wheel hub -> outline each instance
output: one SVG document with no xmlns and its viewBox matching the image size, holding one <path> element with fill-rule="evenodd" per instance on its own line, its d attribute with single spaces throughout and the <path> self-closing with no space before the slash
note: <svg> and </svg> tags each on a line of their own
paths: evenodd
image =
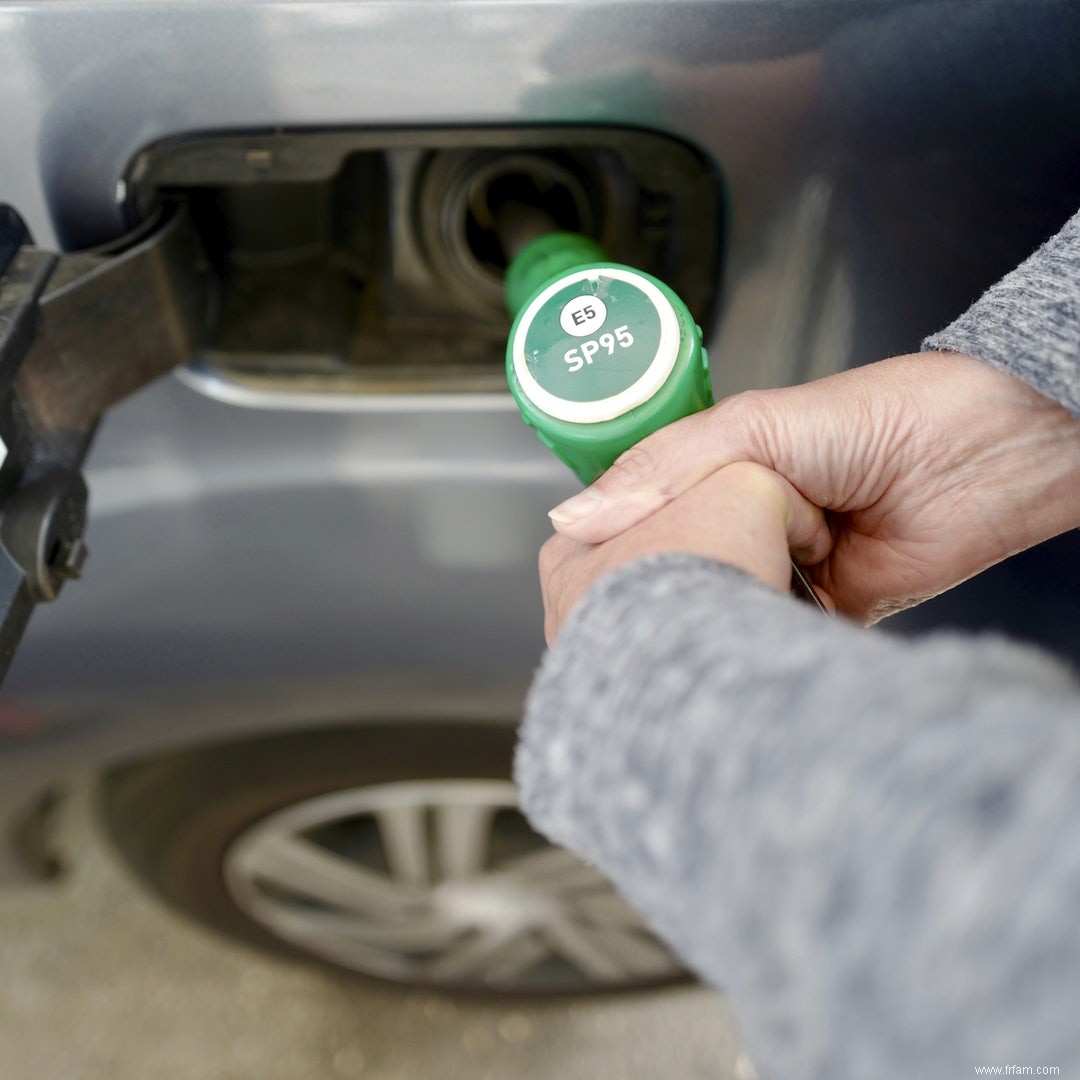
<svg viewBox="0 0 1080 1080">
<path fill-rule="evenodd" d="M 531 890 L 517 886 L 511 880 L 493 875 L 473 881 L 442 882 L 434 888 L 432 899 L 434 909 L 439 916 L 463 927 L 516 929 L 541 925 L 555 913 L 557 904 Z"/>
</svg>

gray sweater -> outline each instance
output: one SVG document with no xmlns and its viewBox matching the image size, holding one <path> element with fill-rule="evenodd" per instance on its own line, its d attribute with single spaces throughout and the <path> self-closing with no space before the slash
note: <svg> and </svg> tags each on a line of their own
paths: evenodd
<svg viewBox="0 0 1080 1080">
<path fill-rule="evenodd" d="M 641 560 L 601 580 L 579 605 L 544 660 L 528 700 L 516 762 L 524 811 L 540 831 L 599 866 L 695 972 L 729 993 L 751 1054 L 769 1077 L 874 1080 L 971 1076 L 979 1065 L 1058 1066 L 1063 1077 L 1080 1071 L 1080 688 L 1070 672 L 1039 652 L 996 638 L 938 634 L 911 642 L 829 618 L 729 567 L 696 557 L 670 554 Z M 1080 220 L 1080 216 L 926 346 L 972 353 L 1020 377 L 1080 415 Z"/>
</svg>

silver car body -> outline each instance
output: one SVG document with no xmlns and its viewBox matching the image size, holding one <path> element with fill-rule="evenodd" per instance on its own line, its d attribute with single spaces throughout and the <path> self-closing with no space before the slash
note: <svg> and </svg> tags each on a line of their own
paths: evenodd
<svg viewBox="0 0 1080 1080">
<path fill-rule="evenodd" d="M 91 560 L 55 606 L 39 609 L 5 687 L 0 723 L 0 819 L 14 829 L 30 799 L 71 771 L 238 733 L 373 719 L 514 717 L 543 644 L 535 556 L 548 531 L 544 513 L 578 484 L 521 423 L 508 396 L 244 397 L 226 382 L 183 372 L 163 379 L 109 413 L 89 461 Z M 753 76 L 786 54 L 818 51 L 849 24 L 891 14 L 898 6 L 870 2 L 770 4 L 665 0 L 497 0 L 229 1 L 0 3 L 0 198 L 20 209 L 40 245 L 84 246 L 124 231 L 125 178 L 137 152 L 159 140 L 208 132 L 303 128 L 595 124 L 659 129 L 695 145 L 727 175 L 731 197 L 721 315 L 708 343 L 718 395 L 805 379 L 892 351 L 898 335 L 893 314 L 867 301 L 855 326 L 861 264 L 837 223 L 852 219 L 853 191 L 751 91 Z M 898 267 L 888 287 L 917 313 L 919 293 L 907 268 Z M 906 323 L 900 337 L 914 348 L 935 312 Z M 22 866 L 8 845 L 0 847 L 3 877 L 18 878 Z M 702 42 L 717 42 L 718 62 L 702 60 Z"/>
</svg>

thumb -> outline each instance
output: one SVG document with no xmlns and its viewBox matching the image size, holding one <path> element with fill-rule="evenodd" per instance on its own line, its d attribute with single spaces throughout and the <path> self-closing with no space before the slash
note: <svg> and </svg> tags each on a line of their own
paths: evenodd
<svg viewBox="0 0 1080 1080">
<path fill-rule="evenodd" d="M 731 406 L 750 395 L 739 395 L 704 411 L 685 418 L 656 431 L 623 453 L 595 483 L 548 512 L 556 532 L 580 542 L 593 544 L 605 542 L 631 528 L 720 469 L 739 460 L 749 460 L 771 467 L 772 462 L 757 452 L 750 434 L 751 426 L 739 419 L 745 410 Z"/>
</svg>

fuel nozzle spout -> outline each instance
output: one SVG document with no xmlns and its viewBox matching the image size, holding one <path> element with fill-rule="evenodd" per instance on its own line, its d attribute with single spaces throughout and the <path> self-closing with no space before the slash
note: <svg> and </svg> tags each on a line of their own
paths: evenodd
<svg viewBox="0 0 1080 1080">
<path fill-rule="evenodd" d="M 538 235 L 517 250 L 508 265 L 504 280 L 504 293 L 506 306 L 511 316 L 516 316 L 529 298 L 545 283 L 577 268 L 604 262 L 605 254 L 603 248 L 593 240 L 581 234 L 561 231 L 550 231 Z"/>
<path fill-rule="evenodd" d="M 504 281 L 504 295 L 507 311 L 514 317 L 525 302 L 541 284 L 576 267 L 605 260 L 605 252 L 597 242 L 582 234 L 561 229 L 553 216 L 541 207 L 515 199 L 502 203 L 495 212 L 496 230 L 508 263 Z"/>
</svg>

